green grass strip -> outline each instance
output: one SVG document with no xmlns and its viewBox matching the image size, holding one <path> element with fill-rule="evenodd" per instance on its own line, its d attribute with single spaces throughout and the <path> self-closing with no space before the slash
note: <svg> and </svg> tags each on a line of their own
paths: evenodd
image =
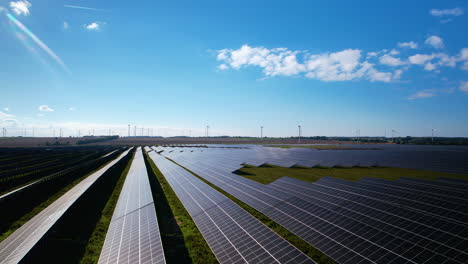
<svg viewBox="0 0 468 264">
<path fill-rule="evenodd" d="M 191 262 L 196 264 L 213 263 L 219 263 L 192 219 L 163 175 L 146 152 L 144 152 L 148 162 L 150 165 L 163 191 L 168 203 L 177 223 L 181 230 L 186 248 L 191 259 Z M 161 229 L 163 241 L 164 244 L 164 237 L 172 234 L 164 234 L 164 229 Z"/>
<path fill-rule="evenodd" d="M 86 246 L 85 252 L 82 259 L 81 259 L 80 263 L 85 264 L 97 263 L 99 259 L 100 255 L 112 217 L 114 210 L 116 206 L 122 189 L 129 170 L 131 166 L 135 152 L 133 152 L 131 157 L 128 161 L 128 163 L 125 169 L 122 173 L 107 203 L 102 212 L 101 217 L 96 225 L 95 229 L 90 237 Z"/>
<path fill-rule="evenodd" d="M 271 229 L 290 243 L 296 247 L 316 262 L 320 264 L 331 264 L 336 262 L 322 252 L 311 245 L 296 235 L 291 232 L 260 212 L 245 203 L 233 196 L 223 190 L 210 182 L 196 174 L 190 170 L 171 159 L 167 158 L 169 160 L 173 162 L 186 170 L 196 177 L 216 190 L 232 200 L 234 202 L 253 216 Z M 268 166 L 268 168 L 275 168 L 276 166 L 272 167 Z"/>
</svg>

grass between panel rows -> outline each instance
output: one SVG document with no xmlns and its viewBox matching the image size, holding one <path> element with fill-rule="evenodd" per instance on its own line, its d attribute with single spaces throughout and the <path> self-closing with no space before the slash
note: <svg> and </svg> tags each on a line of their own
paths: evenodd
<svg viewBox="0 0 468 264">
<path fill-rule="evenodd" d="M 153 191 L 153 195 L 162 191 L 163 195 L 159 195 L 159 197 L 155 197 L 155 204 L 158 216 L 158 221 L 167 262 L 170 263 L 193 263 L 197 264 L 208 263 L 219 263 L 192 219 L 163 175 L 146 152 L 144 152 L 146 162 L 149 171 L 153 171 L 153 178 L 150 173 L 150 181 Z M 183 256 L 184 250 L 189 256 Z"/>
<path fill-rule="evenodd" d="M 207 184 L 233 201 L 238 205 L 275 232 L 304 253 L 316 262 L 320 264 L 326 264 L 337 263 L 322 252 L 311 245 L 285 228 L 275 222 L 271 219 L 255 209 L 211 183 L 173 160 L 168 158 L 168 159 L 186 170 L 199 179 Z"/>
<path fill-rule="evenodd" d="M 314 182 L 323 177 L 332 177 L 345 180 L 356 181 L 366 177 L 390 180 L 397 180 L 401 177 L 409 177 L 430 180 L 434 180 L 440 177 L 443 177 L 468 180 L 468 176 L 466 175 L 440 172 L 388 167 L 344 167 L 340 166 L 332 167 L 316 166 L 311 168 L 309 167 L 296 166 L 290 167 L 282 167 L 268 164 L 264 164 L 259 166 L 254 166 L 245 164 L 242 168 L 238 169 L 234 173 L 251 180 L 264 184 L 268 184 L 280 178 L 285 176 L 308 182 Z"/>
<path fill-rule="evenodd" d="M 85 252 L 82 259 L 81 259 L 80 263 L 85 264 L 97 263 L 99 259 L 100 255 L 113 214 L 115 208 L 117 204 L 122 189 L 129 170 L 131 166 L 135 153 L 135 151 L 131 151 L 134 153 L 130 153 L 131 157 L 128 162 L 117 183 L 111 195 L 102 212 L 101 217 L 96 225 L 95 229 L 90 237 L 86 246 Z"/>
</svg>

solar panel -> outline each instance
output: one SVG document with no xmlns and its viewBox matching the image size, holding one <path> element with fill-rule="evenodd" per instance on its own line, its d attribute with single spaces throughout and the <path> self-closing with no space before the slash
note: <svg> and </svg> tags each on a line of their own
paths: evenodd
<svg viewBox="0 0 468 264">
<path fill-rule="evenodd" d="M 220 151 L 211 151 L 211 154 L 181 155 L 174 157 L 176 161 L 269 217 L 341 263 L 355 263 L 360 262 L 397 263 L 412 262 L 421 263 L 426 261 L 440 263 L 440 259 L 449 259 L 455 263 L 463 263 L 467 258 L 466 246 L 467 232 L 466 227 L 460 220 L 463 215 L 458 211 L 454 217 L 445 213 L 451 210 L 429 204 L 421 198 L 426 196 L 409 193 L 400 189 L 399 195 L 412 194 L 408 197 L 419 199 L 416 203 L 429 205 L 429 213 L 409 202 L 409 198 L 400 197 L 388 191 L 393 187 L 376 187 L 366 183 L 354 185 L 333 179 L 320 180 L 317 184 L 322 196 L 315 191 L 314 196 L 292 189 L 277 185 L 279 181 L 266 186 L 227 172 L 224 165 L 239 161 L 238 156 L 220 155 Z M 364 186 L 375 191 L 357 192 Z M 407 202 L 406 207 L 401 207 L 401 201 Z M 340 193 L 337 197 L 330 196 L 334 193 Z M 301 182 L 302 186 L 309 184 Z"/>
<path fill-rule="evenodd" d="M 406 253 L 410 259 L 416 257 L 418 252 L 431 251 L 430 257 L 436 259 L 441 257 L 445 259 L 468 257 L 468 250 L 465 248 L 466 236 L 464 240 L 460 235 L 465 227 L 459 225 L 460 231 L 452 233 L 445 232 L 435 227 L 426 225 L 418 221 L 410 220 L 393 213 L 385 208 L 367 206 L 353 200 L 340 197 L 336 191 L 327 192 L 319 188 L 315 188 L 315 183 L 307 183 L 297 180 L 285 177 L 271 184 L 273 188 L 293 194 L 298 197 L 302 198 L 311 202 L 315 205 L 325 208 L 349 219 L 352 219 L 364 223 L 369 226 L 364 232 L 369 233 L 372 228 L 376 228 L 392 238 L 393 243 L 388 243 L 380 236 L 377 242 L 393 251 L 404 249 L 410 253 Z M 444 221 L 435 221 L 438 225 L 451 223 Z M 404 254 L 405 252 L 401 252 L 398 254 Z M 347 224 L 351 222 L 347 220 Z"/>
<path fill-rule="evenodd" d="M 182 168 L 155 153 L 151 153 L 150 155 L 169 183 L 190 215 L 220 263 L 314 263 L 311 259 L 260 222 L 228 198 L 215 190 Z"/>
<path fill-rule="evenodd" d="M 34 246 L 45 234 L 83 193 L 102 175 L 111 167 L 127 155 L 130 150 L 127 150 L 118 157 L 110 162 L 100 169 L 88 176 L 66 193 L 19 228 L 13 233 L 0 243 L 0 263 L 18 263 Z"/>
<path fill-rule="evenodd" d="M 165 263 L 164 253 L 161 240 L 154 203 L 147 172 L 141 147 L 139 147 L 136 152 L 119 197 L 116 208 L 115 208 L 98 263 Z"/>
</svg>

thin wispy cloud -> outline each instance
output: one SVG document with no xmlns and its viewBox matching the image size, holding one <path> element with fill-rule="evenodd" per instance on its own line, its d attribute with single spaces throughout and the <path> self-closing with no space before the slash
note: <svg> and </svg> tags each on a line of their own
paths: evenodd
<svg viewBox="0 0 468 264">
<path fill-rule="evenodd" d="M 81 6 L 69 5 L 64 5 L 64 7 L 77 9 L 90 10 L 95 11 L 99 11 L 106 12 L 107 10 L 100 9 L 88 7 Z"/>
<path fill-rule="evenodd" d="M 53 109 L 47 105 L 42 105 L 38 107 L 38 110 L 44 112 L 52 112 L 55 110 Z"/>
<path fill-rule="evenodd" d="M 459 89 L 464 92 L 468 93 L 468 81 L 461 81 L 460 84 Z"/>
<path fill-rule="evenodd" d="M 26 16 L 30 15 L 30 7 L 32 6 L 30 2 L 26 1 L 13 1 L 9 3 L 9 5 L 12 11 L 13 12 L 17 15 L 22 15 Z"/>
<path fill-rule="evenodd" d="M 427 90 L 423 90 L 416 93 L 412 95 L 407 98 L 409 100 L 414 100 L 419 99 L 428 98 L 436 96 L 436 94 L 433 90 L 429 89 Z"/>
<path fill-rule="evenodd" d="M 464 14 L 464 10 L 461 8 L 456 7 L 458 8 L 446 9 L 432 9 L 430 10 L 430 14 L 433 16 L 439 17 L 446 16 L 460 16 Z"/>
<path fill-rule="evenodd" d="M 64 21 L 62 26 L 64 30 L 68 30 L 69 28 L 69 23 L 65 21 Z"/>
<path fill-rule="evenodd" d="M 0 119 L 4 119 L 14 117 L 14 115 L 0 111 Z"/>
</svg>

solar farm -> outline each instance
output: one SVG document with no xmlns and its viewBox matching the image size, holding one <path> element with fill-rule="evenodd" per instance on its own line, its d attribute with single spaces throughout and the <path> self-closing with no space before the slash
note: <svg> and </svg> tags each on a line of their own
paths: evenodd
<svg viewBox="0 0 468 264">
<path fill-rule="evenodd" d="M 264 145 L 179 144 L 175 145 L 109 145 L 0 149 L 0 263 L 281 263 L 468 263 L 468 148 L 461 146 L 420 146 L 385 144 L 343 146 L 337 149 L 329 146 Z"/>
</svg>

